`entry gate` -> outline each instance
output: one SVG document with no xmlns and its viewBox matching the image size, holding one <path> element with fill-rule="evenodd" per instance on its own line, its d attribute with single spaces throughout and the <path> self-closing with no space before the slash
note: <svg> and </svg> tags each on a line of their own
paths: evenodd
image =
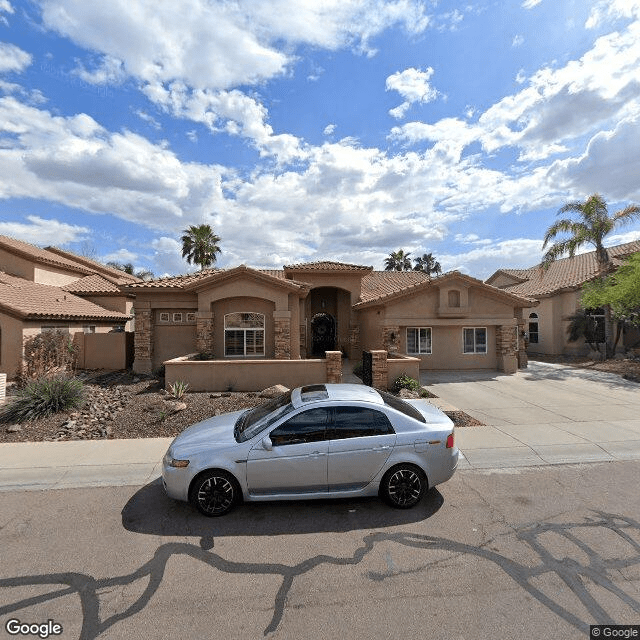
<svg viewBox="0 0 640 640">
<path fill-rule="evenodd" d="M 373 386 L 373 368 L 372 364 L 373 362 L 372 353 L 369 351 L 363 351 L 362 360 L 362 379 L 364 384 L 369 386 Z"/>
</svg>

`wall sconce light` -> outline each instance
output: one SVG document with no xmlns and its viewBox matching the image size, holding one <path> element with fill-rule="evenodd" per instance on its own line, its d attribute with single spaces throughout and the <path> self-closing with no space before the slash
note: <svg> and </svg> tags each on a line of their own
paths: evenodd
<svg viewBox="0 0 640 640">
<path fill-rule="evenodd" d="M 323 298 L 321 301 L 321 308 L 324 309 L 326 308 L 326 302 Z"/>
</svg>

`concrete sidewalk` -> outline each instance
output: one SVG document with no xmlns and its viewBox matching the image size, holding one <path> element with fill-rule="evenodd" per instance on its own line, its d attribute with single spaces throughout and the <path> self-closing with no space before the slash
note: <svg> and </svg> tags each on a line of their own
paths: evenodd
<svg viewBox="0 0 640 640">
<path fill-rule="evenodd" d="M 509 376 L 493 372 L 426 372 L 420 381 L 437 395 L 431 402 L 445 410 L 462 410 L 483 422 L 487 426 L 456 428 L 456 442 L 462 453 L 458 469 L 488 469 L 640 459 L 640 386 L 614 375 L 533 362 L 528 369 Z M 0 444 L 0 491 L 110 486 L 143 485 L 159 478 L 162 458 L 172 438 L 149 439 L 24 443 Z"/>
</svg>

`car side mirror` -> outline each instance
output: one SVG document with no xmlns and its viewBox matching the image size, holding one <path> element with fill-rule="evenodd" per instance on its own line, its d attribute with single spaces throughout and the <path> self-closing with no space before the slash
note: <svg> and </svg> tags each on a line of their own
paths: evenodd
<svg viewBox="0 0 640 640">
<path fill-rule="evenodd" d="M 272 450 L 273 446 L 271 440 L 268 436 L 267 436 L 262 439 L 262 445 L 264 449 L 269 451 Z"/>
</svg>

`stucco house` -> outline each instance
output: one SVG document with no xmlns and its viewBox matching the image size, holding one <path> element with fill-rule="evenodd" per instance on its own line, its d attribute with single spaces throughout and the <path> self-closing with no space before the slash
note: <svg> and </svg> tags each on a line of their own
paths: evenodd
<svg viewBox="0 0 640 640">
<path fill-rule="evenodd" d="M 111 334 L 115 331 L 123 332 L 131 326 L 133 296 L 122 292 L 119 286 L 138 281 L 135 277 L 105 266 L 92 260 L 51 247 L 45 249 L 5 236 L 0 236 L 0 372 L 6 373 L 9 379 L 13 378 L 21 363 L 24 340 L 33 335 L 45 331 L 61 331 L 69 334 L 79 344 L 81 363 L 91 368 L 122 368 L 126 363 L 126 339 L 125 335 L 83 339 L 86 334 Z"/>
<path fill-rule="evenodd" d="M 201 353 L 220 361 L 255 360 L 281 361 L 320 358 L 327 352 L 340 351 L 352 360 L 360 360 L 363 350 L 384 350 L 416 357 L 421 369 L 492 369 L 513 372 L 517 369 L 519 343 L 518 336 L 522 328 L 522 309 L 535 306 L 535 301 L 500 289 L 458 272 L 451 272 L 432 279 L 420 272 L 379 272 L 368 266 L 323 261 L 284 266 L 282 270 L 253 269 L 244 265 L 224 270 L 210 269 L 191 274 L 129 284 L 122 287 L 125 292 L 135 294 L 135 372 L 151 372 L 167 360 L 193 353 Z"/>
<path fill-rule="evenodd" d="M 500 269 L 487 279 L 486 283 L 512 294 L 534 299 L 538 302 L 538 306 L 523 309 L 523 317 L 529 341 L 528 352 L 533 355 L 537 354 L 556 355 L 581 355 L 589 352 L 589 346 L 582 341 L 572 343 L 568 341 L 567 330 L 569 319 L 580 307 L 580 296 L 583 285 L 597 277 L 598 269 L 595 250 L 572 257 L 557 260 L 545 270 L 539 265 L 524 269 Z M 640 250 L 640 240 L 607 248 L 614 269 L 620 266 L 626 258 Z M 619 347 L 626 348 L 636 345 L 640 339 L 639 331 L 627 331 Z M 591 312 L 597 317 L 604 318 L 604 311 L 595 309 Z"/>
</svg>

